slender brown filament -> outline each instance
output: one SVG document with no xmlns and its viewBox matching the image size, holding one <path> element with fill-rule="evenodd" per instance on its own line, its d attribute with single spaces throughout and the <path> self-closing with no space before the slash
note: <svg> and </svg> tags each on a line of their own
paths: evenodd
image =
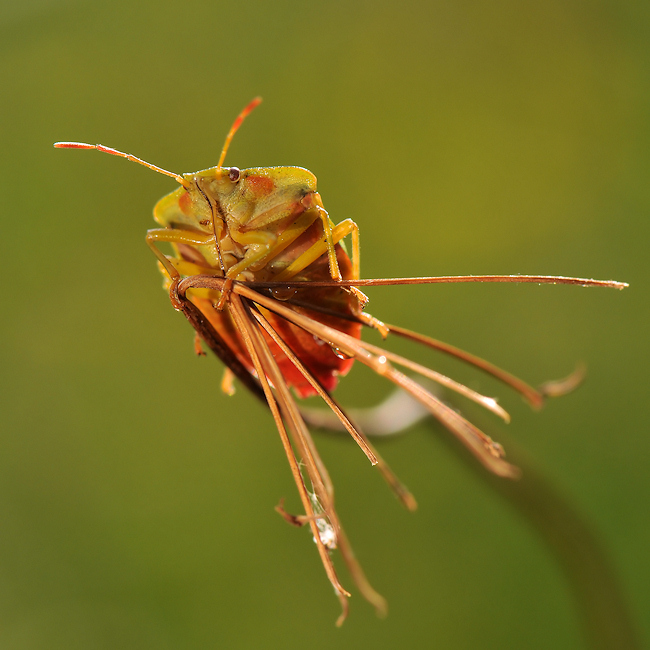
<svg viewBox="0 0 650 650">
<path fill-rule="evenodd" d="M 358 340 L 295 311 L 275 300 L 255 291 L 245 284 L 235 283 L 233 291 L 278 314 L 364 364 L 405 390 L 426 407 L 430 413 L 458 438 L 476 457 L 489 470 L 501 476 L 515 478 L 519 475 L 518 469 L 503 460 L 503 450 L 485 434 L 420 385 L 391 366 L 385 355 L 378 355 L 368 352 Z M 219 290 L 223 283 L 222 279 L 205 276 L 196 276 L 182 281 L 181 286 L 211 288 Z"/>
<path fill-rule="evenodd" d="M 295 287 L 305 286 L 318 287 L 336 287 L 388 286 L 418 284 L 457 283 L 521 283 L 578 285 L 585 287 L 594 287 L 613 288 L 621 290 L 628 287 L 627 283 L 610 280 L 607 281 L 583 278 L 560 276 L 524 275 L 469 275 L 465 276 L 445 276 L 369 279 L 330 281 L 310 281 L 252 282 L 246 283 L 252 288 Z"/>
<path fill-rule="evenodd" d="M 341 603 L 342 612 L 336 624 L 342 624 L 348 613 L 348 603 L 347 599 L 350 595 L 342 586 L 337 576 L 328 550 L 321 539 L 311 498 L 304 482 L 297 458 L 284 425 L 283 416 L 287 418 L 291 430 L 295 425 L 295 418 L 292 418 L 291 405 L 287 404 L 284 392 L 280 391 L 280 396 L 277 400 L 269 382 L 270 378 L 276 387 L 284 383 L 280 372 L 268 348 L 238 295 L 231 295 L 229 301 L 232 315 L 238 327 L 262 385 L 267 401 L 273 415 L 307 517 L 326 573 Z M 308 475 L 314 486 L 319 485 L 321 494 L 326 492 L 312 462 L 308 464 Z M 329 500 L 326 496 L 326 502 L 329 506 Z M 305 456 L 302 461 L 306 462 Z M 298 436 L 294 436 L 294 441 Z"/>
<path fill-rule="evenodd" d="M 340 625 L 347 616 L 349 594 L 339 582 L 331 557 L 331 549 L 338 547 L 352 577 L 362 594 L 381 614 L 386 612 L 386 602 L 371 586 L 355 557 L 335 509 L 333 485 L 299 409 L 264 335 L 271 339 L 322 399 L 341 426 L 349 433 L 407 508 L 415 509 L 416 503 L 408 489 L 400 482 L 364 435 L 265 317 L 265 309 L 279 316 L 388 379 L 416 400 L 463 444 L 486 469 L 499 476 L 513 479 L 520 477 L 519 469 L 504 460 L 501 446 L 422 385 L 399 371 L 393 364 L 407 368 L 478 403 L 508 421 L 510 416 L 495 401 L 431 369 L 327 325 L 258 290 L 276 287 L 348 287 L 459 282 L 520 282 L 625 288 L 624 283 L 555 276 L 448 276 L 444 277 L 308 282 L 238 282 L 208 275 L 193 275 L 173 284 L 170 294 L 209 346 L 221 353 L 221 343 L 190 306 L 192 302 L 184 295 L 189 288 L 202 288 L 220 291 L 254 367 L 254 373 L 248 374 L 256 393 L 264 396 L 275 422 L 306 514 L 290 516 L 281 505 L 278 510 L 286 520 L 295 525 L 309 525 L 327 575 L 341 603 Z M 474 366 L 500 380 L 523 395 L 535 407 L 541 407 L 545 397 L 562 394 L 574 388 L 582 377 L 579 370 L 563 381 L 547 383 L 538 390 L 486 361 L 452 346 L 397 326 L 386 325 L 386 331 L 446 353 Z M 238 377 L 244 371 L 240 361 L 233 366 Z M 361 321 L 372 328 L 374 319 Z"/>
<path fill-rule="evenodd" d="M 347 415 L 336 401 L 307 369 L 259 311 L 253 311 L 255 317 L 295 366 L 313 387 L 339 421 L 344 429 L 348 431 L 356 441 L 360 438 L 364 446 L 373 456 L 380 472 L 397 497 L 407 509 L 412 511 L 417 509 L 417 504 L 413 496 L 392 471 L 360 429 L 353 424 Z"/>
</svg>

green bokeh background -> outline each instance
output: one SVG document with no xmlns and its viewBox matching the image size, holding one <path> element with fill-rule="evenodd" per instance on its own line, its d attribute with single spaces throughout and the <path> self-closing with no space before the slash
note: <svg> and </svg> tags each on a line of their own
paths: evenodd
<svg viewBox="0 0 650 650">
<path fill-rule="evenodd" d="M 181 173 L 213 166 L 233 117 L 256 94 L 265 100 L 237 136 L 227 160 L 236 166 L 302 165 L 317 174 L 322 197 L 335 222 L 351 216 L 361 226 L 363 277 L 498 273 L 563 274 L 629 281 L 626 292 L 532 285 L 447 285 L 372 289 L 369 312 L 477 353 L 536 384 L 569 373 L 579 359 L 588 363 L 589 376 L 583 388 L 534 414 L 512 392 L 442 356 L 397 342 L 397 348 L 488 393 L 499 394 L 514 418 L 508 427 L 470 409 L 466 410 L 496 439 L 521 449 L 594 530 L 609 557 L 642 640 L 650 638 L 650 563 L 648 387 L 650 5 L 642 0 L 457 3 L 453 1 L 218 2 L 28 0 L 0 5 L 0 130 L 4 296 L 0 309 L 0 647 L 15 650 L 62 648 L 585 648 L 567 579 L 529 522 L 443 442 L 446 435 L 428 422 L 379 448 L 419 500 L 418 513 L 403 512 L 352 442 L 321 434 L 316 440 L 335 481 L 340 513 L 366 572 L 392 608 L 384 621 L 354 591 L 350 618 L 341 630 L 332 625 L 339 612 L 308 533 L 287 527 L 272 510 L 281 496 L 297 511 L 295 489 L 269 414 L 241 389 L 233 399 L 220 394 L 220 363 L 194 357 L 190 327 L 170 306 L 144 238 L 155 200 L 175 187 L 173 181 L 107 155 L 53 150 L 54 140 L 100 141 Z M 358 368 L 342 382 L 337 394 L 347 405 L 371 405 L 389 392 L 381 380 Z"/>
</svg>

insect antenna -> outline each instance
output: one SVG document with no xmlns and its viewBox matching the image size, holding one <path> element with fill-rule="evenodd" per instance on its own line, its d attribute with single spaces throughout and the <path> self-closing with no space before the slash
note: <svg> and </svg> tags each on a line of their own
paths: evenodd
<svg viewBox="0 0 650 650">
<path fill-rule="evenodd" d="M 234 121 L 228 134 L 227 135 L 219 160 L 216 170 L 216 176 L 220 177 L 223 163 L 227 152 L 233 137 L 246 117 L 262 102 L 262 98 L 258 96 L 251 101 L 241 112 Z"/>
<path fill-rule="evenodd" d="M 164 175 L 166 175 L 174 179 L 187 189 L 189 188 L 189 183 L 183 177 L 179 175 L 147 162 L 130 154 L 122 152 L 112 148 L 99 144 L 94 145 L 80 142 L 58 142 L 53 144 L 55 148 L 83 149 L 91 149 L 125 158 L 131 162 L 135 162 Z"/>
</svg>

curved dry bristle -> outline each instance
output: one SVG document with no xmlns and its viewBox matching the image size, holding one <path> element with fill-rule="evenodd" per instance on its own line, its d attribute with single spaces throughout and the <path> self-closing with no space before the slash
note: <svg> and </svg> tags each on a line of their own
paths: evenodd
<svg viewBox="0 0 650 650">
<path fill-rule="evenodd" d="M 568 376 L 562 379 L 550 381 L 546 382 L 539 387 L 539 392 L 545 397 L 561 397 L 573 391 L 581 385 L 585 378 L 587 372 L 586 365 L 580 362 L 572 373 Z"/>
<path fill-rule="evenodd" d="M 483 371 L 499 380 L 521 394 L 533 408 L 540 409 L 544 402 L 544 394 L 517 377 L 493 364 L 479 357 L 454 346 L 425 335 L 391 324 L 386 324 L 390 332 L 399 336 L 426 346 L 454 357 Z"/>
<path fill-rule="evenodd" d="M 254 311 L 253 315 L 265 330 L 324 401 L 341 427 L 348 432 L 361 448 L 372 463 L 377 466 L 380 472 L 397 497 L 407 509 L 413 511 L 417 509 L 417 502 L 406 486 L 400 481 L 362 432 L 350 419 L 332 396 L 320 383 L 304 365 L 259 311 Z"/>
</svg>

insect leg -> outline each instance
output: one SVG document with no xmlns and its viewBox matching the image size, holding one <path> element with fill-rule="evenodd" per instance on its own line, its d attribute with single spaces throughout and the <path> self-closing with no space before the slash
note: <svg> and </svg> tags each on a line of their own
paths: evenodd
<svg viewBox="0 0 650 650">
<path fill-rule="evenodd" d="M 213 239 L 212 235 L 203 235 L 190 231 L 166 229 L 152 229 L 147 232 L 146 238 L 146 242 L 159 260 L 172 280 L 180 279 L 180 275 L 173 263 L 155 244 L 158 242 L 183 243 L 193 245 L 199 245 L 210 244 Z"/>
<path fill-rule="evenodd" d="M 230 232 L 232 239 L 239 244 L 246 245 L 259 245 L 257 249 L 249 249 L 243 259 L 229 268 L 226 275 L 227 278 L 234 280 L 243 272 L 266 256 L 272 248 L 277 240 L 277 236 L 271 232 L 258 230 L 250 232 L 244 233 L 231 229 Z"/>
<path fill-rule="evenodd" d="M 277 236 L 277 239 L 266 255 L 251 266 L 251 271 L 257 271 L 264 267 L 270 261 L 278 256 L 306 231 L 314 222 L 318 217 L 314 210 L 309 210 L 300 215 L 298 219 Z"/>
<path fill-rule="evenodd" d="M 199 356 L 206 356 L 206 352 L 203 349 L 201 343 L 201 338 L 199 334 L 195 330 L 194 343 L 194 350 L 196 355 Z"/>
<path fill-rule="evenodd" d="M 335 249 L 335 243 L 333 235 L 332 224 L 330 220 L 329 215 L 322 205 L 317 205 L 316 207 L 322 222 L 327 250 L 331 277 L 335 280 L 342 280 Z"/>
<path fill-rule="evenodd" d="M 348 234 L 351 234 L 352 256 L 352 279 L 360 279 L 360 255 L 359 232 L 359 227 L 352 219 L 347 219 L 336 226 L 334 236 L 337 242 Z"/>
<path fill-rule="evenodd" d="M 222 392 L 229 396 L 233 396 L 235 393 L 235 387 L 234 383 L 235 375 L 229 367 L 225 367 L 224 371 L 221 384 L 221 388 Z"/>
<path fill-rule="evenodd" d="M 280 281 L 289 280 L 320 257 L 327 252 L 329 255 L 329 248 L 326 240 L 322 239 L 315 243 L 297 258 L 279 274 L 274 279 L 274 281 Z M 346 219 L 337 225 L 332 231 L 332 241 L 334 246 L 350 233 L 352 233 L 353 243 L 353 279 L 358 279 L 359 275 L 359 252 L 358 227 L 356 223 L 350 219 Z"/>
</svg>

